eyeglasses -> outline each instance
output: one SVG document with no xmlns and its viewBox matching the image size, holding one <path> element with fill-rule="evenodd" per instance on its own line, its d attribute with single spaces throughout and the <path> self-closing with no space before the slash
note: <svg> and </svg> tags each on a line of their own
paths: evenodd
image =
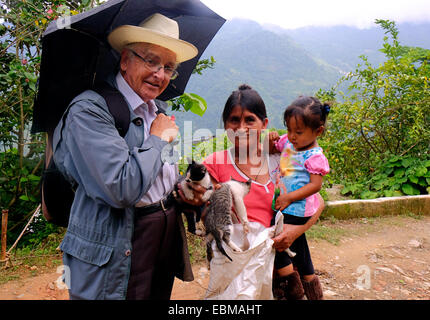
<svg viewBox="0 0 430 320">
<path fill-rule="evenodd" d="M 144 63 L 144 64 L 149 70 L 153 72 L 157 72 L 161 69 L 164 69 L 164 74 L 166 75 L 172 80 L 176 79 L 179 74 L 174 68 L 167 66 L 163 66 L 159 63 L 151 59 L 146 59 L 141 56 L 134 51 L 130 49 L 127 49 L 130 51 L 137 57 L 141 59 Z"/>
</svg>

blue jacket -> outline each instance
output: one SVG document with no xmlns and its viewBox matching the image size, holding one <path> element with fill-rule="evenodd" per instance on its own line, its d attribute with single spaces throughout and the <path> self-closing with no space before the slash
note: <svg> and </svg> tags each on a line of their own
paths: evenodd
<svg viewBox="0 0 430 320">
<path fill-rule="evenodd" d="M 131 259 L 134 214 L 133 207 L 148 190 L 162 167 L 161 152 L 169 144 L 159 138 L 151 135 L 144 141 L 143 127 L 134 124 L 133 120 L 137 117 L 129 106 L 131 119 L 129 130 L 124 138 L 119 135 L 104 98 L 88 89 L 73 100 L 61 134 L 62 120 L 55 130 L 53 140 L 54 160 L 57 166 L 71 181 L 75 181 L 78 185 L 71 210 L 68 228 L 60 247 L 64 253 L 63 260 L 65 267 L 65 279 L 71 298 L 86 299 L 125 299 L 128 282 Z M 185 232 L 181 219 L 178 219 L 183 242 L 184 269 L 177 276 L 186 281 L 193 280 L 187 247 Z M 118 213 L 111 208 L 126 208 Z"/>
</svg>

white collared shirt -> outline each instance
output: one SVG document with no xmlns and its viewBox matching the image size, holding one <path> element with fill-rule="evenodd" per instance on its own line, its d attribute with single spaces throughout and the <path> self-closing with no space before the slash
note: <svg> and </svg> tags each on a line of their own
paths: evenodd
<svg viewBox="0 0 430 320">
<path fill-rule="evenodd" d="M 120 72 L 117 73 L 116 80 L 118 89 L 126 99 L 135 114 L 143 118 L 144 124 L 144 137 L 146 140 L 149 135 L 151 125 L 153 121 L 157 116 L 156 113 L 158 109 L 153 100 L 149 100 L 146 104 L 134 91 L 124 79 Z M 138 207 L 144 206 L 158 201 L 172 191 L 176 181 L 177 181 L 177 164 L 171 165 L 165 162 L 159 174 L 153 184 L 148 191 L 136 205 Z"/>
</svg>

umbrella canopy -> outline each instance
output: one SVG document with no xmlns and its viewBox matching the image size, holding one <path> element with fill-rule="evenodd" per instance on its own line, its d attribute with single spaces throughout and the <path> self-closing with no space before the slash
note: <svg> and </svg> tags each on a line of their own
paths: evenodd
<svg viewBox="0 0 430 320">
<path fill-rule="evenodd" d="M 198 48 L 198 55 L 194 58 L 181 64 L 178 68 L 179 75 L 176 79 L 171 81 L 166 90 L 157 98 L 164 101 L 180 95 L 184 92 L 187 83 L 200 57 L 214 36 L 224 23 L 224 19 L 197 0 L 111 0 L 89 11 L 70 17 L 70 27 L 63 28 L 62 24 L 57 21 L 51 22 L 44 33 L 42 39 L 42 52 L 40 74 L 37 94 L 34 106 L 32 132 L 52 132 L 71 100 L 80 93 L 94 86 L 94 84 L 117 72 L 119 63 L 119 54 L 114 51 L 107 42 L 107 36 L 112 30 L 121 25 L 139 25 L 144 19 L 158 12 L 178 22 L 181 39 L 191 43 Z"/>
</svg>

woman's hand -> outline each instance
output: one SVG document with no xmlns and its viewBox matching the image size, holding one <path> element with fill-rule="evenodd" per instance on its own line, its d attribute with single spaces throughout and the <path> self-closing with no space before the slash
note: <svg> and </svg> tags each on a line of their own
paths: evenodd
<svg viewBox="0 0 430 320">
<path fill-rule="evenodd" d="M 304 226 L 300 225 L 284 225 L 283 227 L 283 231 L 277 236 L 271 239 L 274 241 L 273 246 L 276 250 L 281 252 L 290 247 L 293 242 L 302 234 L 304 233 Z"/>
<path fill-rule="evenodd" d="M 310 227 L 316 223 L 322 212 L 325 206 L 324 201 L 320 194 L 317 194 L 319 201 L 319 206 L 315 214 L 308 220 L 306 224 L 302 225 L 293 225 L 287 224 L 283 226 L 283 231 L 278 235 L 271 239 L 274 241 L 273 246 L 277 251 L 283 251 L 291 246 L 292 243 L 300 236 L 307 231 Z"/>
<path fill-rule="evenodd" d="M 280 137 L 277 131 L 273 131 L 268 133 L 269 147 L 269 154 L 281 153 L 280 152 L 276 147 L 276 143 L 280 138 Z"/>
</svg>

